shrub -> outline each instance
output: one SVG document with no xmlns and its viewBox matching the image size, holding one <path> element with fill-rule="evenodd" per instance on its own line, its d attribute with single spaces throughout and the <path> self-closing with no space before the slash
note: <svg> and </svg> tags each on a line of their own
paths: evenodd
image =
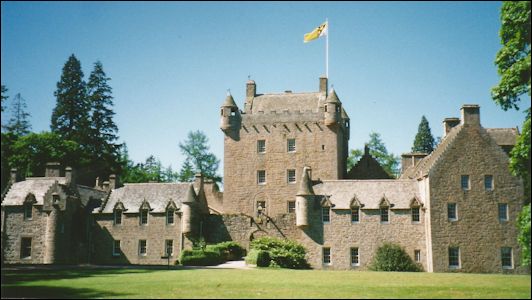
<svg viewBox="0 0 532 300">
<path fill-rule="evenodd" d="M 246 250 L 237 243 L 232 241 L 226 241 L 228 242 L 224 242 L 213 245 L 207 245 L 206 249 L 212 251 L 219 252 L 222 257 L 226 260 L 237 260 L 241 259 L 244 255 Z"/>
<path fill-rule="evenodd" d="M 259 250 L 257 254 L 257 256 L 256 265 L 259 267 L 268 267 L 270 264 L 271 259 L 269 254 L 267 251 Z"/>
<path fill-rule="evenodd" d="M 378 248 L 375 256 L 370 266 L 370 270 L 379 271 L 388 271 L 411 272 L 417 272 L 422 271 L 422 267 L 414 262 L 401 246 L 395 244 L 389 243 L 385 243 Z"/>
<path fill-rule="evenodd" d="M 250 249 L 250 250 L 247 254 L 245 258 L 245 260 L 246 264 L 257 265 L 257 262 L 258 254 L 261 250 L 254 249 Z"/>
<path fill-rule="evenodd" d="M 262 237 L 252 241 L 250 247 L 252 249 L 267 251 L 271 259 L 271 265 L 276 265 L 283 268 L 300 269 L 307 269 L 310 267 L 305 258 L 305 249 L 303 246 L 296 242 L 288 240 L 284 240 L 271 237 Z"/>
<path fill-rule="evenodd" d="M 181 264 L 187 266 L 204 266 L 217 265 L 221 263 L 226 262 L 225 261 L 219 252 L 206 250 L 207 251 L 197 250 L 185 250 L 181 253 L 180 260 Z"/>
</svg>

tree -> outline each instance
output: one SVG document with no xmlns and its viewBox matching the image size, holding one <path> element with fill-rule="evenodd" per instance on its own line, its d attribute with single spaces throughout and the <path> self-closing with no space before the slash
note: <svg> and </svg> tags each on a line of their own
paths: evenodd
<svg viewBox="0 0 532 300">
<path fill-rule="evenodd" d="M 412 152 L 421 152 L 429 154 L 434 150 L 435 141 L 433 136 L 432 136 L 430 127 L 428 122 L 425 116 L 423 115 L 420 123 L 418 127 L 418 131 L 415 137 L 414 143 L 412 148 Z"/>
<path fill-rule="evenodd" d="M 502 25 L 499 33 L 501 40 L 502 47 L 497 54 L 495 62 L 498 68 L 498 72 L 501 77 L 500 83 L 493 88 L 491 93 L 493 100 L 505 110 L 512 108 L 519 109 L 520 96 L 526 93 L 531 96 L 531 29 L 531 1 L 504 1 L 501 8 L 501 17 Z"/>
<path fill-rule="evenodd" d="M 397 177 L 399 173 L 399 158 L 392 153 L 388 153 L 384 143 L 381 138 L 379 133 L 371 132 L 369 136 L 369 141 L 367 144 L 369 149 L 369 153 L 375 158 L 387 173 L 393 177 Z M 364 151 L 363 149 L 354 149 L 356 150 L 351 150 L 350 155 L 348 158 L 348 166 L 351 165 L 351 166 L 355 165 L 358 160 L 363 155 Z"/>
<path fill-rule="evenodd" d="M 83 79 L 83 73 L 81 69 L 80 61 L 72 54 L 64 65 L 60 81 L 57 84 L 57 89 L 54 94 L 57 100 L 56 106 L 53 111 L 51 121 L 51 131 L 68 140 L 73 140 L 82 146 L 86 144 L 86 138 L 89 133 L 89 112 L 90 108 L 86 98 L 86 85 Z"/>
<path fill-rule="evenodd" d="M 6 126 L 6 130 L 13 133 L 17 137 L 26 135 L 30 133 L 31 127 L 29 120 L 30 114 L 26 112 L 27 107 L 24 98 L 21 97 L 20 93 L 17 93 L 13 99 L 13 103 L 11 109 L 11 114 L 12 114 L 11 118 Z"/>
<path fill-rule="evenodd" d="M 65 140 L 57 134 L 49 132 L 43 132 L 41 133 L 31 133 L 25 136 L 20 137 L 14 142 L 12 155 L 8 159 L 10 166 L 16 168 L 26 176 L 44 176 L 46 163 L 53 161 L 59 162 L 64 166 L 70 166 L 76 169 L 79 165 L 80 148 L 78 144 L 69 140 Z"/>
<path fill-rule="evenodd" d="M 7 93 L 8 89 L 3 85 L 1 85 L 1 103 L 0 108 L 1 106 L 1 112 L 5 111 L 4 110 L 4 100 L 5 102 L 8 98 L 8 96 L 4 94 Z"/>
<path fill-rule="evenodd" d="M 88 134 L 86 147 L 91 155 L 89 159 L 94 176 L 102 177 L 112 172 L 116 172 L 119 162 L 118 163 L 120 145 L 116 144 L 118 128 L 113 120 L 114 113 L 112 109 L 113 103 L 112 90 L 108 83 L 110 79 L 106 75 L 100 62 L 96 62 L 93 70 L 90 75 L 87 85 L 87 100 L 90 107 L 90 125 Z"/>
<path fill-rule="evenodd" d="M 208 140 L 204 133 L 200 131 L 193 132 L 189 132 L 187 139 L 183 143 L 179 143 L 179 146 L 183 155 L 185 155 L 187 161 L 194 166 L 194 171 L 202 173 L 205 178 L 211 179 L 216 182 L 221 182 L 221 177 L 216 174 L 220 162 L 213 153 L 208 152 L 209 148 L 207 144 Z"/>
<path fill-rule="evenodd" d="M 516 2 L 504 1 L 501 8 L 501 21 L 502 25 L 499 33 L 501 40 L 502 47 L 497 54 L 495 60 L 501 80 L 492 90 L 492 98 L 503 110 L 514 109 L 519 110 L 521 96 L 527 93 L 530 100 L 531 92 L 531 5 L 531 1 L 522 1 Z M 530 265 L 531 250 L 530 229 L 531 225 L 530 216 L 531 185 L 530 187 L 531 174 L 530 159 L 531 155 L 530 132 L 531 121 L 530 107 L 528 107 L 523 125 L 523 130 L 510 154 L 510 169 L 513 174 L 522 178 L 525 186 L 525 205 L 518 219 L 519 236 L 518 240 L 523 250 L 522 255 L 522 261 L 524 265 Z"/>
<path fill-rule="evenodd" d="M 183 163 L 183 164 L 179 173 L 178 174 L 178 181 L 181 182 L 190 182 L 194 181 L 195 175 L 195 173 L 192 165 L 188 159 Z"/>
</svg>

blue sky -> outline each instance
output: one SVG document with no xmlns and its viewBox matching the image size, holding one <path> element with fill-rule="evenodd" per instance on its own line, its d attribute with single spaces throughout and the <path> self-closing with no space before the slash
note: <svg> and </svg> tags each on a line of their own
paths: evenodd
<svg viewBox="0 0 532 300">
<path fill-rule="evenodd" d="M 223 136 L 219 128 L 219 109 L 229 88 L 238 105 L 242 108 L 248 74 L 256 83 L 258 93 L 291 91 L 296 92 L 318 91 L 318 77 L 325 73 L 324 38 L 304 44 L 302 36 L 329 18 L 329 78 L 351 119 L 350 149 L 363 147 L 371 131 L 380 133 L 388 150 L 398 155 L 410 151 L 422 115 L 426 115 L 435 138 L 442 135 L 441 121 L 446 117 L 459 117 L 461 104 L 480 104 L 483 127 L 520 127 L 525 115 L 521 111 L 503 111 L 490 99 L 490 90 L 499 80 L 493 60 L 499 48 L 500 2 L 162 2 L 2 2 L 1 6 L 1 80 L 11 98 L 18 92 L 26 99 L 34 131 L 49 130 L 51 114 L 56 101 L 53 95 L 64 64 L 72 52 L 80 60 L 86 80 L 97 60 L 101 61 L 112 85 L 120 141 L 126 142 L 131 159 L 139 163 L 152 153 L 164 164 L 179 169 L 183 161 L 178 145 L 191 130 L 201 130 L 209 137 L 211 150 L 223 160 Z M 6 122 L 10 115 L 3 113 L 1 121 Z"/>
</svg>

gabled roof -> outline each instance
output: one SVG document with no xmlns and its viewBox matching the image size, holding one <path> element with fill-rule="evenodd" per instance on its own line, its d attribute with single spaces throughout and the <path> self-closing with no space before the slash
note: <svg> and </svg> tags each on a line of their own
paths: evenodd
<svg viewBox="0 0 532 300">
<path fill-rule="evenodd" d="M 100 211 L 104 213 L 112 213 L 115 206 L 118 201 L 122 203 L 127 213 L 138 213 L 144 200 L 148 202 L 152 213 L 165 212 L 170 201 L 173 201 L 178 209 L 181 207 L 182 202 L 184 202 L 192 185 L 191 183 L 137 183 L 135 184 L 126 184 L 122 187 L 112 191 L 107 202 L 105 203 L 103 208 L 97 209 L 94 212 Z"/>
<path fill-rule="evenodd" d="M 419 198 L 416 180 L 324 180 L 323 182 L 314 186 L 315 195 L 326 195 L 334 206 L 334 209 L 350 209 L 355 195 L 363 209 L 378 209 L 384 197 L 395 209 L 410 209 L 411 200 L 415 197 Z"/>
<path fill-rule="evenodd" d="M 517 138 L 519 134 L 517 129 L 515 128 L 485 128 L 485 129 L 492 139 L 494 139 L 499 146 L 512 146 L 516 144 Z"/>
<path fill-rule="evenodd" d="M 317 92 L 311 93 L 290 93 L 268 94 L 256 95 L 253 99 L 252 114 L 257 114 L 260 110 L 264 113 L 268 113 L 272 111 L 281 112 L 286 110 L 289 111 L 303 111 L 310 110 L 317 113 L 319 106 L 319 102 L 321 93 Z"/>
<path fill-rule="evenodd" d="M 6 194 L 1 204 L 2 206 L 6 206 L 23 205 L 26 198 L 31 192 L 35 197 L 36 205 L 44 205 L 44 197 L 50 188 L 56 183 L 64 185 L 66 182 L 65 177 L 33 177 L 27 179 L 23 181 L 13 183 L 9 190 Z"/>
</svg>

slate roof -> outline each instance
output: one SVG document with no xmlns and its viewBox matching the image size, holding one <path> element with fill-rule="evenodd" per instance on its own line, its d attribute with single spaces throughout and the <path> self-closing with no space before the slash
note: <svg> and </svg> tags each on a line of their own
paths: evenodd
<svg viewBox="0 0 532 300">
<path fill-rule="evenodd" d="M 518 132 L 516 128 L 485 128 L 485 129 L 491 137 L 495 140 L 498 145 L 503 146 L 511 145 L 511 146 L 515 145 L 517 140 L 518 134 Z"/>
<path fill-rule="evenodd" d="M 90 187 L 81 185 L 77 185 L 77 187 L 82 205 L 86 207 L 91 199 L 102 200 L 107 196 L 107 192 Z"/>
<path fill-rule="evenodd" d="M 44 197 L 47 192 L 56 182 L 60 184 L 65 184 L 65 177 L 30 177 L 23 181 L 15 182 L 10 188 L 2 202 L 1 206 L 6 206 L 23 205 L 24 201 L 26 197 L 29 193 L 33 193 L 37 202 L 36 201 L 35 205 L 44 205 Z"/>
<path fill-rule="evenodd" d="M 406 209 L 410 208 L 411 201 L 415 198 L 422 203 L 418 193 L 417 186 L 415 180 L 406 180 L 394 179 L 392 180 L 325 180 L 321 183 L 313 187 L 316 195 L 328 195 L 330 202 L 334 205 L 333 209 L 350 209 L 351 202 L 355 197 L 363 205 L 362 209 L 378 209 L 384 196 L 392 205 L 392 209 Z"/>
<path fill-rule="evenodd" d="M 315 92 L 310 93 L 291 93 L 269 94 L 256 95 L 253 100 L 252 110 L 252 114 L 256 114 L 260 111 L 267 113 L 272 111 L 281 112 L 285 110 L 292 111 L 303 111 L 310 110 L 317 113 L 319 106 L 320 97 L 323 93 Z"/>
<path fill-rule="evenodd" d="M 180 208 L 182 202 L 186 201 L 187 193 L 190 189 L 191 183 L 137 183 L 135 184 L 125 184 L 123 187 L 113 190 L 110 195 L 103 208 L 100 208 L 102 213 L 112 213 L 117 202 L 120 201 L 126 210 L 125 213 L 138 213 L 142 203 L 145 199 L 149 204 L 152 213 L 161 212 L 165 212 L 170 199 L 176 204 L 177 208 Z"/>
</svg>

